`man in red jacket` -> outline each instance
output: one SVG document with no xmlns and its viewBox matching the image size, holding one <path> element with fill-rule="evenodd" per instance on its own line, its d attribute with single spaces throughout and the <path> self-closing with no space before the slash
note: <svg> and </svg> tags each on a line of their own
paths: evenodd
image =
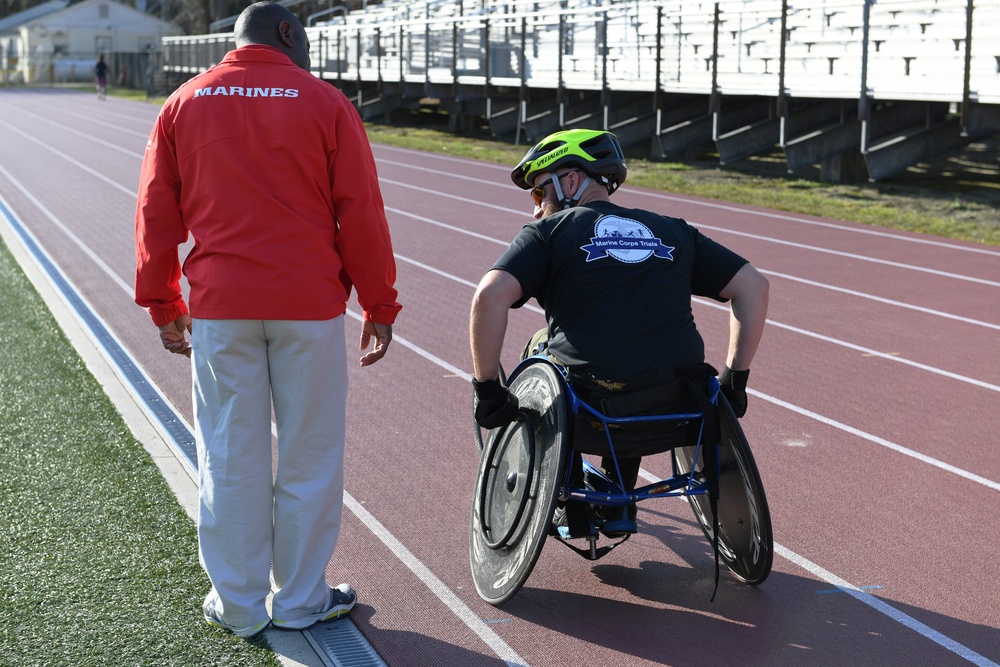
<svg viewBox="0 0 1000 667">
<path fill-rule="evenodd" d="M 298 629 L 348 613 L 357 599 L 346 583 L 331 589 L 324 574 L 338 538 L 342 508 L 347 369 L 344 338 L 344 312 L 353 285 L 364 312 L 360 349 L 376 344 L 360 361 L 362 367 L 376 362 L 385 354 L 398 310 L 394 259 L 373 157 L 360 117 L 342 93 L 311 75 L 308 39 L 299 20 L 279 3 L 259 2 L 245 9 L 235 25 L 236 48 L 217 66 L 187 82 L 167 100 L 150 135 L 142 167 L 136 217 L 136 303 L 148 309 L 166 350 L 192 357 L 195 415 L 199 461 L 199 556 L 213 586 L 204 603 L 205 620 L 244 637 L 254 636 L 273 622 L 276 627 Z M 188 301 L 182 298 L 178 249 L 191 235 L 195 242 L 182 267 L 191 289 Z M 272 483 L 271 404 L 277 425 L 278 466 Z M 271 615 L 264 602 L 274 586 Z"/>
</svg>

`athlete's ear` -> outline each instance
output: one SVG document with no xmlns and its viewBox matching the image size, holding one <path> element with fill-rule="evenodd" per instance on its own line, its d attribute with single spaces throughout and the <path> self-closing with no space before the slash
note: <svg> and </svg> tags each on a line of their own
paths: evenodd
<svg viewBox="0 0 1000 667">
<path fill-rule="evenodd" d="M 292 48 L 294 47 L 294 31 L 289 21 L 285 20 L 279 23 L 278 30 L 278 34 L 279 38 L 287 47 Z"/>
<path fill-rule="evenodd" d="M 577 197 L 579 193 L 579 189 L 586 175 L 581 171 L 577 169 L 574 169 L 566 175 L 570 179 L 564 194 L 568 197 Z"/>
</svg>

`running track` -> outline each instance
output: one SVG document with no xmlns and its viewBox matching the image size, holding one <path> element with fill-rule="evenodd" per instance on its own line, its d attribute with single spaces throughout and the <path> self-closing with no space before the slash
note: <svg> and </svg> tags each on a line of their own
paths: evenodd
<svg viewBox="0 0 1000 667">
<path fill-rule="evenodd" d="M 361 595 L 352 620 L 390 666 L 575 665 L 994 665 L 1000 661 L 1000 590 L 992 567 L 1000 505 L 1000 458 L 994 437 L 1000 428 L 1000 249 L 625 187 L 615 200 L 681 216 L 751 259 L 772 280 L 769 325 L 753 369 L 750 411 L 743 421 L 769 495 L 777 551 L 772 576 L 761 587 L 749 588 L 725 573 L 713 604 L 711 551 L 686 504 L 676 499 L 640 505 L 640 535 L 593 565 L 550 540 L 523 591 L 500 609 L 479 601 L 468 572 L 468 518 L 477 458 L 471 435 L 467 316 L 474 285 L 527 218 L 530 201 L 508 181 L 508 167 L 374 146 L 398 263 L 401 314 L 388 356 L 374 367 L 351 370 L 345 525 L 330 571 L 331 583 L 350 580 Z M 132 223 L 140 160 L 156 107 L 64 91 L 0 91 L 0 193 L 7 212 L 30 232 L 183 416 L 190 421 L 189 369 L 183 359 L 162 351 L 147 315 L 132 303 Z M 714 364 L 724 363 L 727 310 L 698 299 L 694 310 Z M 512 312 L 505 360 L 511 365 L 524 340 L 544 322 L 536 307 Z M 357 308 L 351 304 L 348 341 L 358 340 Z M 670 464 L 660 456 L 644 463 L 654 475 Z"/>
</svg>

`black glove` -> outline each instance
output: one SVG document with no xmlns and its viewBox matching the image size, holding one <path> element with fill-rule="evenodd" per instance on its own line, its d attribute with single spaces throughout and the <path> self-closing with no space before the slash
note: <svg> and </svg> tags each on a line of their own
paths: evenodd
<svg viewBox="0 0 1000 667">
<path fill-rule="evenodd" d="M 472 380 L 476 398 L 478 399 L 475 409 L 475 420 L 483 429 L 494 429 L 504 426 L 517 419 L 519 406 L 517 398 L 497 379 L 481 381 Z"/>
<path fill-rule="evenodd" d="M 738 418 L 742 418 L 745 414 L 747 409 L 747 394 L 746 389 L 750 370 L 734 371 L 727 366 L 718 379 L 721 391 L 731 404 L 734 412 Z"/>
</svg>

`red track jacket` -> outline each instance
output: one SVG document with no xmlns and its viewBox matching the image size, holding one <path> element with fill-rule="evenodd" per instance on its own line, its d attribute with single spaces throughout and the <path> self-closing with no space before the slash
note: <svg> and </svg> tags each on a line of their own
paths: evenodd
<svg viewBox="0 0 1000 667">
<path fill-rule="evenodd" d="M 195 243 L 182 268 L 190 286 L 190 313 L 198 319 L 326 320 L 344 313 L 353 283 L 368 320 L 391 325 L 401 307 L 396 301 L 395 264 L 372 152 L 359 115 L 341 92 L 293 64 L 283 53 L 268 46 L 251 45 L 229 52 L 220 64 L 183 85 L 166 102 L 151 133 L 142 165 L 136 216 L 136 303 L 148 309 L 156 326 L 167 324 L 188 311 L 181 294 L 178 247 L 192 235 Z"/>
</svg>

